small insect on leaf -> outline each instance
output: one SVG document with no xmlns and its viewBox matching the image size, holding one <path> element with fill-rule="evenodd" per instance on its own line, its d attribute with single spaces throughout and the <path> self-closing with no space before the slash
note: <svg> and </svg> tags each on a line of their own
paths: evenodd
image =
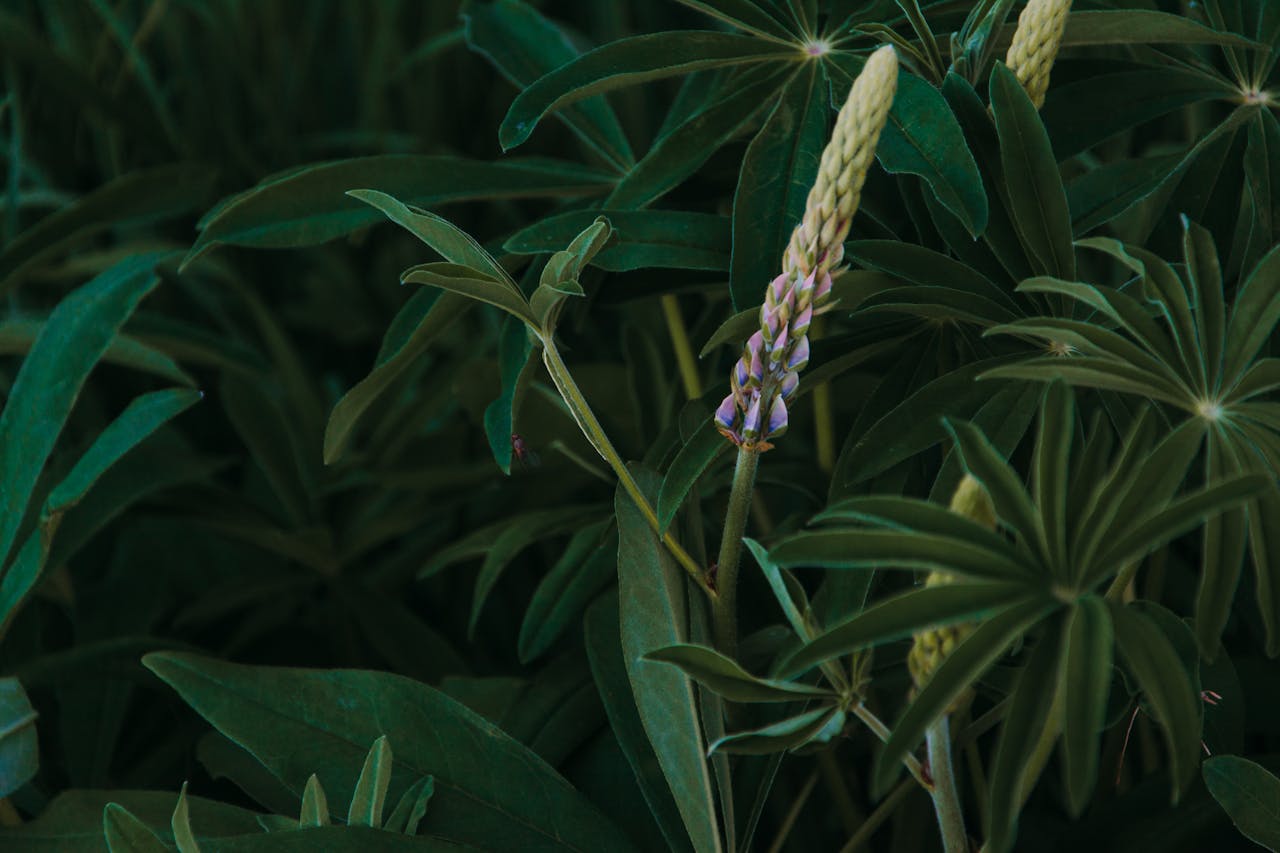
<svg viewBox="0 0 1280 853">
<path fill-rule="evenodd" d="M 538 467 L 541 463 L 540 456 L 532 449 L 521 435 L 513 433 L 511 437 L 512 449 L 514 457 L 520 464 L 523 468 L 529 468 Z"/>
</svg>

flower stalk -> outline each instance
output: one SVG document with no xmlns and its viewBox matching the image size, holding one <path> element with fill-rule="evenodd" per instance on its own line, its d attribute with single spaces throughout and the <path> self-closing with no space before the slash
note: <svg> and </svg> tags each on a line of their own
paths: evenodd
<svg viewBox="0 0 1280 853">
<path fill-rule="evenodd" d="M 736 585 L 744 532 L 759 455 L 772 447 L 771 441 L 784 433 L 788 425 L 788 406 L 799 386 L 799 374 L 810 358 L 809 331 L 815 317 L 831 307 L 832 280 L 843 257 L 843 246 L 883 127 L 896 92 L 898 64 L 894 48 L 887 45 L 872 53 L 852 87 L 821 157 L 818 175 L 809 193 L 802 221 L 795 227 L 781 261 L 782 272 L 767 286 L 761 310 L 759 329 L 750 337 L 730 374 L 730 392 L 718 408 L 714 418 L 719 431 L 740 449 L 719 554 L 715 587 L 718 597 L 714 617 L 715 635 L 721 651 L 731 655 L 736 647 Z"/>
</svg>

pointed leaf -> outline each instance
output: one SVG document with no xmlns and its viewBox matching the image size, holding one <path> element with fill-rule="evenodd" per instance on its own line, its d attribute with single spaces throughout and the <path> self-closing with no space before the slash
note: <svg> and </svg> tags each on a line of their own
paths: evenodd
<svg viewBox="0 0 1280 853">
<path fill-rule="evenodd" d="M 1078 600 L 1064 623 L 1066 647 L 1063 676 L 1063 734 L 1061 756 L 1065 785 L 1071 812 L 1077 816 L 1084 810 L 1097 782 L 1101 737 L 1106 724 L 1105 718 L 1111 681 L 1114 650 L 1114 633 L 1105 601 L 1094 596 L 1085 596 Z"/>
<path fill-rule="evenodd" d="M 448 263 L 428 263 L 409 268 L 401 276 L 401 282 L 434 286 L 446 291 L 484 302 L 497 307 L 532 326 L 536 326 L 537 321 L 522 294 L 513 286 L 482 276 L 477 270 Z"/>
<path fill-rule="evenodd" d="M 734 661 L 708 647 L 690 644 L 678 644 L 652 651 L 645 655 L 646 660 L 665 662 L 674 664 L 687 675 L 728 700 L 741 703 L 764 702 L 788 702 L 811 698 L 835 697 L 829 689 L 788 682 L 759 678 L 750 674 Z"/>
<path fill-rule="evenodd" d="M 300 828 L 324 826 L 330 824 L 330 815 L 325 792 L 317 776 L 313 773 L 307 780 L 303 792 L 299 824 Z"/>
<path fill-rule="evenodd" d="M 376 828 L 381 826 L 383 808 L 390 783 L 393 757 L 386 735 L 377 738 L 369 751 L 357 781 L 348 812 L 347 821 L 348 825 L 362 825 Z"/>
<path fill-rule="evenodd" d="M 1280 779 L 1256 763 L 1237 756 L 1214 756 L 1205 761 L 1202 771 L 1205 783 L 1213 797 L 1230 817 L 1238 830 L 1255 843 L 1270 850 L 1280 849 Z"/>
<path fill-rule="evenodd" d="M 178 853 L 200 853 L 200 847 L 192 831 L 190 820 L 189 808 L 186 795 L 187 783 L 184 782 L 171 819 L 171 827 Z"/>
<path fill-rule="evenodd" d="M 842 724 L 845 716 L 837 707 L 825 706 L 755 730 L 733 733 L 717 739 L 710 747 L 710 752 L 749 755 L 764 755 L 797 748 L 809 742 L 817 735 L 837 721 Z"/>
</svg>

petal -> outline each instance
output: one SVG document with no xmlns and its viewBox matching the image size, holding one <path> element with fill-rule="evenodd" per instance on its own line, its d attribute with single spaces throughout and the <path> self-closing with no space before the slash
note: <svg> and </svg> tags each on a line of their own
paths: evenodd
<svg viewBox="0 0 1280 853">
<path fill-rule="evenodd" d="M 761 403 L 760 396 L 756 394 L 745 414 L 741 432 L 744 436 L 749 438 L 754 437 L 759 434 L 761 413 L 760 411 Z"/>
<path fill-rule="evenodd" d="M 737 409 L 735 395 L 731 394 L 725 398 L 716 411 L 715 416 L 715 420 L 718 425 L 726 429 L 732 429 L 737 417 Z"/>
<path fill-rule="evenodd" d="M 810 357 L 810 349 L 807 335 L 801 337 L 797 342 L 794 347 L 787 362 L 787 369 L 797 371 L 803 368 L 807 363 Z"/>
<path fill-rule="evenodd" d="M 783 379 L 780 385 L 780 392 L 785 399 L 790 399 L 795 393 L 798 388 L 799 382 L 798 372 L 794 371 L 790 371 L 784 375 Z"/>
<path fill-rule="evenodd" d="M 805 307 L 791 322 L 791 331 L 792 335 L 802 335 L 806 332 L 812 321 L 812 304 Z"/>
<path fill-rule="evenodd" d="M 788 425 L 788 415 L 787 408 L 782 396 L 778 396 L 774 400 L 770 410 L 767 427 L 766 438 L 771 438 L 784 432 Z"/>
</svg>

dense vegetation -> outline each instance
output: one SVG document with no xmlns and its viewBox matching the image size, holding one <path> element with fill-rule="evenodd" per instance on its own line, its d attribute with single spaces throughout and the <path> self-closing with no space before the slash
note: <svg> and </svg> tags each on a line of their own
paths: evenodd
<svg viewBox="0 0 1280 853">
<path fill-rule="evenodd" d="M 0 848 L 6 851 L 491 850 L 1182 850 L 1280 848 L 1280 377 L 1280 123 L 1280 5 L 1269 0 L 689 0 L 586 3 L 526 0 L 0 0 L 0 725 Z"/>
</svg>

